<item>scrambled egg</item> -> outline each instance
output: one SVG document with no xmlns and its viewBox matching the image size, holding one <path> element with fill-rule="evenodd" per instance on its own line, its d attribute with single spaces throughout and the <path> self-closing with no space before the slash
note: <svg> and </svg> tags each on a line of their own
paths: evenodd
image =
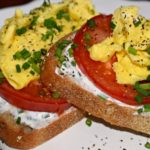
<svg viewBox="0 0 150 150">
<path fill-rule="evenodd" d="M 86 20 L 97 14 L 92 4 L 91 0 L 85 0 L 87 1 L 79 0 L 65 0 L 60 3 L 48 4 L 50 3 L 45 3 L 40 7 L 33 10 L 28 14 L 23 14 L 22 10 L 18 9 L 13 17 L 6 20 L 5 23 L 0 32 L 0 68 L 6 78 L 11 85 L 16 89 L 21 89 L 27 85 L 31 81 L 39 78 L 39 71 L 40 63 L 42 58 L 41 54 L 42 50 L 49 50 L 52 44 L 54 43 L 67 34 L 76 30 L 81 27 L 82 24 L 86 22 Z"/>
<path fill-rule="evenodd" d="M 115 11 L 112 18 L 111 26 L 113 27 L 113 31 L 112 36 L 107 38 L 103 41 L 100 43 L 94 45 L 89 49 L 90 55 L 91 58 L 96 61 L 107 62 L 116 52 L 116 54 L 118 61 L 113 64 L 113 68 L 116 74 L 116 79 L 118 83 L 123 84 L 134 84 L 135 82 L 147 79 L 148 75 L 150 75 L 150 71 L 148 68 L 150 65 L 150 20 L 147 19 L 140 15 L 139 14 L 139 8 L 135 6 L 124 6 L 126 7 L 121 7 L 115 10 Z"/>
</svg>

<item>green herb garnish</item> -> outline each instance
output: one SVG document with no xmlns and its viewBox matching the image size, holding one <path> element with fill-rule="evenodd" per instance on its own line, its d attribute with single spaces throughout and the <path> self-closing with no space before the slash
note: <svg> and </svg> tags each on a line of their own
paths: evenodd
<svg viewBox="0 0 150 150">
<path fill-rule="evenodd" d="M 56 29 L 60 32 L 62 30 L 60 25 L 59 27 L 56 22 L 52 16 L 51 18 L 47 19 L 44 20 L 44 26 L 48 28 L 49 29 Z"/>
<path fill-rule="evenodd" d="M 128 46 L 128 52 L 133 55 L 136 55 L 137 54 L 137 50 L 134 48 L 130 46 L 129 48 Z"/>
<path fill-rule="evenodd" d="M 4 73 L 3 75 L 2 71 L 0 71 L 0 78 L 4 78 Z"/>
<path fill-rule="evenodd" d="M 140 114 L 143 112 L 143 108 L 141 108 L 136 111 Z"/>
<path fill-rule="evenodd" d="M 3 73 L 2 72 L 1 70 L 0 73 L 0 84 L 2 84 L 4 80 L 4 78 L 5 78 Z"/>
<path fill-rule="evenodd" d="M 32 69 L 30 72 L 31 75 L 35 75 L 35 73 Z"/>
<path fill-rule="evenodd" d="M 38 21 L 39 16 L 33 16 L 33 18 L 30 25 L 32 27 L 36 25 L 37 23 L 37 19 Z"/>
<path fill-rule="evenodd" d="M 69 53 L 69 57 L 72 57 L 73 55 L 73 49 L 71 48 L 70 47 L 68 51 Z"/>
<path fill-rule="evenodd" d="M 58 92 L 54 92 L 51 94 L 52 98 L 56 99 L 60 98 L 60 93 Z"/>
<path fill-rule="evenodd" d="M 18 117 L 16 121 L 17 124 L 19 125 L 21 122 L 21 117 Z"/>
<path fill-rule="evenodd" d="M 86 125 L 90 127 L 92 124 L 92 120 L 88 118 L 87 117 L 85 124 L 86 122 Z"/>
<path fill-rule="evenodd" d="M 149 46 L 146 50 L 149 55 L 150 55 L 150 48 Z"/>
<path fill-rule="evenodd" d="M 94 20 L 92 19 L 88 20 L 87 23 L 88 27 L 93 28 L 97 25 L 96 24 Z"/>
<path fill-rule="evenodd" d="M 71 62 L 72 66 L 76 66 L 76 62 L 74 61 Z"/>
<path fill-rule="evenodd" d="M 62 19 L 63 18 L 68 21 L 70 21 L 70 18 L 69 13 L 63 10 L 59 10 L 56 16 L 57 16 L 57 19 Z"/>
<path fill-rule="evenodd" d="M 141 86 L 140 87 L 144 89 L 145 90 L 150 90 L 150 83 L 143 83 L 139 85 Z"/>
<path fill-rule="evenodd" d="M 23 69 L 25 70 L 29 69 L 30 65 L 28 62 L 25 62 L 22 66 Z"/>
<path fill-rule="evenodd" d="M 26 31 L 27 33 L 27 29 L 25 27 L 21 27 L 23 28 L 20 28 L 16 30 L 16 34 L 20 36 L 21 35 L 25 33 Z"/>
<path fill-rule="evenodd" d="M 19 51 L 16 52 L 13 56 L 13 57 L 16 61 L 17 58 L 19 60 L 20 59 L 24 59 L 25 60 L 31 56 L 31 54 L 28 50 L 24 48 L 23 50 Z"/>
<path fill-rule="evenodd" d="M 145 104 L 144 107 L 144 112 L 150 112 L 150 104 Z"/>
<path fill-rule="evenodd" d="M 62 53 L 65 47 L 69 44 L 70 44 L 71 41 L 67 40 L 64 40 L 62 41 L 57 44 L 57 48 L 55 52 L 55 57 L 56 55 L 59 59 L 62 55 Z"/>
<path fill-rule="evenodd" d="M 144 146 L 146 147 L 144 148 L 150 149 L 150 143 L 148 142 L 146 142 Z"/>
<path fill-rule="evenodd" d="M 150 92 L 145 90 L 141 85 L 143 85 L 138 82 L 136 82 L 134 86 L 134 90 L 135 89 L 141 94 L 144 96 L 149 96 L 150 94 Z"/>
<path fill-rule="evenodd" d="M 16 64 L 16 69 L 17 73 L 20 73 L 21 72 L 21 68 L 19 64 Z"/>
<path fill-rule="evenodd" d="M 116 24 L 112 21 L 111 20 L 110 25 L 111 29 L 115 29 L 116 28 Z"/>
<path fill-rule="evenodd" d="M 36 72 L 38 74 L 40 74 L 40 70 L 41 72 L 40 67 L 40 66 L 36 64 L 33 63 L 31 66 L 31 67 L 35 73 Z"/>
<path fill-rule="evenodd" d="M 78 45 L 74 43 L 71 45 L 72 50 L 73 49 L 74 49 L 78 47 Z"/>
<path fill-rule="evenodd" d="M 27 49 L 23 49 L 20 53 L 22 58 L 25 60 L 31 56 L 31 54 Z"/>
<path fill-rule="evenodd" d="M 84 36 L 85 41 L 88 42 L 91 40 L 91 35 L 89 33 L 85 33 Z"/>
<path fill-rule="evenodd" d="M 51 41 L 53 41 L 54 35 L 56 34 L 54 30 L 50 29 L 45 33 L 47 34 L 42 34 L 42 38 L 40 38 L 44 41 L 48 40 L 49 38 L 50 37 L 51 37 Z"/>
<path fill-rule="evenodd" d="M 141 95 L 137 95 L 136 94 L 135 99 L 137 103 L 142 103 L 143 101 L 143 97 Z"/>
</svg>

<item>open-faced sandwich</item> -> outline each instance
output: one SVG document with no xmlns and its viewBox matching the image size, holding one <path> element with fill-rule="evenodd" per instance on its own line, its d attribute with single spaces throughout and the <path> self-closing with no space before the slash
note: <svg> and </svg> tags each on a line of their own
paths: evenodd
<svg viewBox="0 0 150 150">
<path fill-rule="evenodd" d="M 20 149 L 30 149 L 48 140 L 83 118 L 84 113 L 67 103 L 67 101 L 57 92 L 49 91 L 41 85 L 40 79 L 41 67 L 48 50 L 49 50 L 52 45 L 67 34 L 75 31 L 80 28 L 82 24 L 96 14 L 95 10 L 90 0 L 83 1 L 81 0 L 64 0 L 63 2 L 57 3 L 51 3 L 48 1 L 44 1 L 43 5 L 38 8 L 32 10 L 29 14 L 25 14 L 18 8 L 14 16 L 6 20 L 4 25 L 0 31 L 0 97 L 0 140 L 12 147 Z"/>
<path fill-rule="evenodd" d="M 69 38 L 63 39 L 56 44 L 49 52 L 48 56 L 44 64 L 41 78 L 42 82 L 50 91 L 57 92 L 70 103 L 85 111 L 114 125 L 127 128 L 150 135 L 150 80 L 150 21 L 143 16 L 139 15 L 139 8 L 135 6 L 122 6 L 115 10 L 113 15 L 105 15 L 101 14 L 87 21 L 78 32 L 72 34 Z"/>
</svg>

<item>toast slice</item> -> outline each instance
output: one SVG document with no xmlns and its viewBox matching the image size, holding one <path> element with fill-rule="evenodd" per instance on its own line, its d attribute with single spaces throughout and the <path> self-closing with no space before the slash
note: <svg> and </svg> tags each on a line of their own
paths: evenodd
<svg viewBox="0 0 150 150">
<path fill-rule="evenodd" d="M 91 92 L 87 90 L 82 86 L 74 80 L 74 78 L 68 75 L 65 75 L 56 73 L 56 68 L 59 67 L 59 62 L 55 55 L 55 49 L 57 48 L 56 45 L 52 47 L 46 60 L 43 67 L 43 71 L 41 77 L 41 79 L 44 85 L 49 89 L 53 91 L 58 91 L 62 94 L 60 95 L 69 101 L 68 102 L 89 113 L 96 117 L 104 119 L 105 121 L 110 123 L 110 124 L 131 129 L 140 132 L 150 135 L 150 117 L 147 115 L 139 114 L 137 113 L 137 109 L 133 107 L 127 106 L 118 105 L 117 103 L 107 100 L 103 100 L 103 99 L 97 96 L 96 96 Z M 70 34 L 70 37 L 67 37 L 66 40 L 72 40 L 74 36 Z M 63 38 L 62 41 L 64 40 Z M 51 78 L 48 77 L 50 76 Z"/>
<path fill-rule="evenodd" d="M 0 113 L 0 140 L 1 140 L 10 147 L 16 148 L 19 149 L 30 149 L 35 147 L 45 142 L 63 131 L 82 119 L 84 115 L 84 113 L 74 107 L 70 107 L 70 108 L 66 110 L 54 120 L 44 127 L 40 128 L 31 128 L 30 126 L 23 123 L 18 124 L 16 120 L 13 116 L 9 111 L 2 113 Z"/>
</svg>

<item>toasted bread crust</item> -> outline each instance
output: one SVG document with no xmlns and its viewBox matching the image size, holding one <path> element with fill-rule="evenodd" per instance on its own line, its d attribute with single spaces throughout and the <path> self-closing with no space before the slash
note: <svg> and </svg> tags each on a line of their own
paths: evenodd
<svg viewBox="0 0 150 150">
<path fill-rule="evenodd" d="M 83 118 L 84 114 L 79 110 L 75 108 L 72 109 L 72 110 L 68 112 L 61 115 L 60 116 L 57 120 L 49 124 L 47 127 L 39 129 L 33 129 L 28 126 L 21 124 L 18 125 L 11 114 L 8 112 L 6 112 L 2 114 L 0 114 L 0 139 L 9 146 L 14 148 L 21 149 L 30 149 L 35 147 L 43 143 L 60 133 L 74 124 Z"/>
<path fill-rule="evenodd" d="M 110 101 L 105 101 L 96 96 L 95 96 L 91 93 L 85 90 L 74 82 L 73 80 L 69 79 L 69 77 L 65 76 L 61 77 L 55 73 L 55 70 L 58 65 L 58 61 L 54 54 L 56 47 L 57 46 L 53 46 L 52 49 L 51 49 L 43 67 L 43 72 L 41 76 L 41 79 L 45 86 L 49 89 L 55 91 L 59 91 L 64 98 L 68 100 L 71 104 L 73 104 L 79 108 L 88 112 L 94 116 L 104 119 L 107 122 L 114 125 L 131 129 L 147 134 L 150 134 L 150 117 L 146 116 L 139 115 L 135 115 L 136 110 L 133 109 L 128 107 L 124 107 Z M 71 39 L 74 37 L 72 36 L 68 36 L 70 37 L 66 37 L 66 39 Z"/>
</svg>

